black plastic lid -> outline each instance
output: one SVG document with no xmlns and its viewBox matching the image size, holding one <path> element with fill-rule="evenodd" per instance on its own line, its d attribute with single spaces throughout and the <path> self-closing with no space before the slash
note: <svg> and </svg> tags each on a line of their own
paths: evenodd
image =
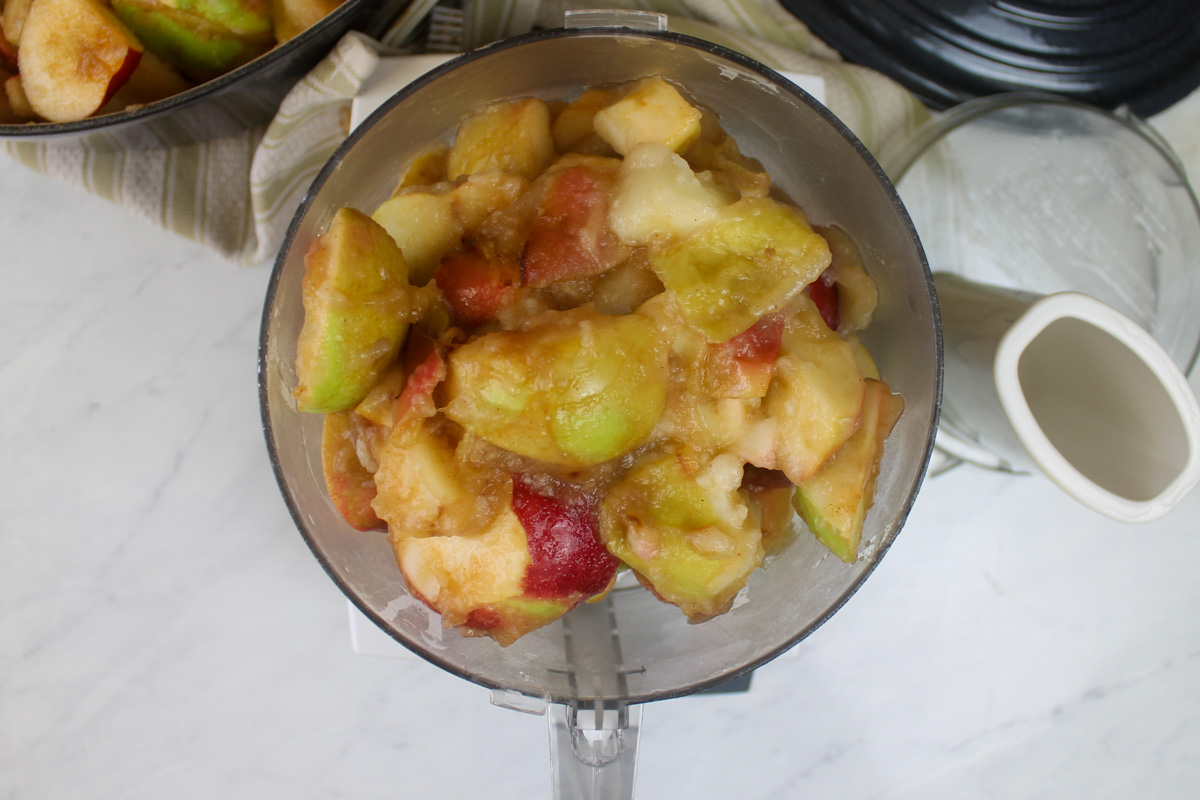
<svg viewBox="0 0 1200 800">
<path fill-rule="evenodd" d="M 1011 91 L 1047 91 L 1107 109 L 1125 105 L 1144 118 L 1165 109 L 1200 84 L 1200 3 L 1195 0 L 781 0 L 784 6 L 847 60 L 877 70 L 901 83 L 934 108 L 942 109 L 976 97 Z"/>
</svg>

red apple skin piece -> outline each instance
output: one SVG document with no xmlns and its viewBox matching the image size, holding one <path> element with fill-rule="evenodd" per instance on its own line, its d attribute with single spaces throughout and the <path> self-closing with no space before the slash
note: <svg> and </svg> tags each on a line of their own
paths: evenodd
<svg viewBox="0 0 1200 800">
<path fill-rule="evenodd" d="M 806 288 L 807 293 L 816 306 L 825 324 L 832 330 L 837 331 L 840 325 L 839 293 L 836 281 L 836 274 L 832 267 L 826 269 L 821 275 Z"/>
<path fill-rule="evenodd" d="M 32 107 L 38 115 L 52 122 L 67 122 L 81 120 L 97 112 L 130 77 L 139 63 L 144 47 L 107 6 L 96 0 L 35 0 L 24 23 L 19 52 L 19 66 L 25 91 Z"/>
<path fill-rule="evenodd" d="M 16 47 L 0 32 L 0 71 L 10 73 L 16 73 L 18 70 L 18 52 Z"/>
<path fill-rule="evenodd" d="M 765 396 L 772 377 L 780 347 L 786 317 L 783 313 L 774 312 L 765 315 L 748 329 L 724 342 L 707 346 L 705 360 L 705 389 L 715 396 L 748 398 Z"/>
<path fill-rule="evenodd" d="M 606 271 L 619 261 L 624 248 L 610 239 L 607 230 L 607 210 L 616 171 L 588 165 L 573 165 L 554 174 L 538 215 L 534 219 L 522 254 L 521 271 L 525 285 L 537 288 L 559 281 L 596 275 Z"/>
<path fill-rule="evenodd" d="M 472 250 L 444 258 L 435 271 L 433 279 L 443 293 L 457 320 L 467 326 L 474 327 L 493 320 L 500 311 L 511 302 L 521 281 L 521 272 L 518 266 L 499 258 L 491 259 Z"/>
<path fill-rule="evenodd" d="M 322 462 L 325 481 L 329 497 L 335 508 L 345 521 L 354 528 L 361 531 L 382 530 L 387 527 L 375 512 L 371 504 L 377 493 L 373 476 L 361 463 L 355 450 L 349 411 L 326 414 L 323 421 L 322 442 Z"/>
<path fill-rule="evenodd" d="M 447 367 L 441 351 L 433 340 L 415 328 L 410 328 L 405 347 L 404 359 L 408 372 L 408 380 L 396 401 L 393 417 L 395 430 L 402 430 L 410 420 L 435 416 L 437 410 L 432 391 L 447 377 Z"/>
<path fill-rule="evenodd" d="M 556 497 L 540 493 L 523 476 L 513 475 L 512 508 L 526 532 L 531 560 L 524 579 L 525 596 L 538 599 L 587 598 L 605 591 L 613 581 L 619 562 L 607 550 L 600 540 L 597 510 L 594 503 L 587 497 L 572 498 Z"/>
</svg>

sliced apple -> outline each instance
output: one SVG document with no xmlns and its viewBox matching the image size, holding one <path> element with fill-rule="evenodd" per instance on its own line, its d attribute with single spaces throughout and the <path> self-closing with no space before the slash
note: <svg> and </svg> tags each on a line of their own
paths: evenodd
<svg viewBox="0 0 1200 800">
<path fill-rule="evenodd" d="M 492 213 L 508 206 L 528 188 L 528 183 L 522 178 L 495 169 L 472 175 L 457 185 L 444 183 L 428 187 L 411 187 L 382 203 L 372 215 L 388 232 L 400 247 L 410 271 L 410 280 L 417 286 L 426 284 L 442 259 L 459 248 L 463 238 L 471 235 Z"/>
<path fill-rule="evenodd" d="M 779 352 L 786 318 L 782 312 L 773 312 L 764 316 L 748 329 L 724 342 L 705 346 L 701 375 L 702 387 L 706 393 L 716 397 L 751 398 L 765 396 L 775 371 L 775 365 Z"/>
<path fill-rule="evenodd" d="M 290 40 L 321 20 L 330 13 L 340 7 L 345 0 L 269 0 L 275 38 L 281 43 Z"/>
<path fill-rule="evenodd" d="M 457 321 L 469 327 L 475 327 L 494 320 L 501 311 L 512 302 L 521 283 L 520 266 L 498 258 L 487 258 L 474 250 L 447 256 L 436 269 L 433 279 L 447 300 Z"/>
<path fill-rule="evenodd" d="M 268 0 L 112 0 L 113 10 L 147 46 L 190 78 L 203 81 L 219 76 L 269 50 L 275 43 Z"/>
<path fill-rule="evenodd" d="M 678 153 L 683 151 L 701 135 L 701 112 L 687 101 L 676 88 L 659 76 L 651 76 L 638 81 L 618 100 L 595 113 L 593 120 L 595 131 L 621 155 L 629 154 L 638 144 L 649 142 L 663 145 Z"/>
<path fill-rule="evenodd" d="M 794 500 L 795 508 L 812 533 L 839 558 L 852 564 L 857 558 L 865 517 L 874 500 L 875 486 L 885 441 L 903 409 L 903 401 L 882 381 L 868 380 L 860 424 L 854 434 L 809 478 L 798 484 Z"/>
<path fill-rule="evenodd" d="M 497 169 L 533 180 L 551 164 L 556 155 L 550 124 L 550 111 L 546 103 L 537 98 L 521 98 L 491 105 L 470 116 L 460 124 L 447 159 L 447 175 L 450 180 L 490 169 Z"/>
<path fill-rule="evenodd" d="M 648 246 L 686 236 L 702 224 L 716 219 L 721 208 L 730 204 L 730 199 L 709 182 L 702 181 L 683 158 L 664 145 L 656 143 L 644 143 L 634 147 L 621 164 L 615 193 L 609 211 L 609 225 L 616 236 L 624 243 L 631 246 Z"/>
<path fill-rule="evenodd" d="M 350 417 L 351 411 L 328 414 L 324 417 L 322 439 L 322 461 L 324 477 L 329 497 L 337 511 L 353 528 L 363 531 L 383 529 L 384 525 L 371 506 L 376 494 L 376 486 L 372 475 L 359 460 Z"/>
<path fill-rule="evenodd" d="M 594 117 L 597 112 L 609 104 L 615 97 L 615 90 L 601 88 L 587 89 L 564 107 L 556 116 L 552 124 L 552 134 L 556 149 L 562 153 L 570 151 L 586 139 L 594 134 Z"/>
<path fill-rule="evenodd" d="M 616 458 L 644 442 L 653 430 L 664 408 L 668 375 L 668 341 L 657 325 L 643 315 L 607 316 L 585 308 L 569 312 L 551 313 L 526 330 L 493 332 L 470 341 L 450 355 L 445 414 L 469 431 L 500 447 L 525 456 L 568 467 L 590 466 Z"/>
<path fill-rule="evenodd" d="M 770 199 L 747 197 L 721 209 L 717 219 L 699 227 L 689 236 L 651 253 L 651 266 L 669 291 L 675 295 L 688 322 L 705 333 L 710 341 L 723 342 L 749 328 L 764 315 L 780 308 L 829 266 L 831 256 L 825 240 L 812 230 L 801 211 Z"/>
<path fill-rule="evenodd" d="M 21 38 L 23 27 L 33 0 L 4 0 L 2 13 L 0 13 L 0 34 L 13 46 L 19 46 Z"/>
<path fill-rule="evenodd" d="M 765 432 L 755 428 L 737 445 L 744 458 L 759 467 L 781 470 L 794 484 L 805 480 L 848 439 L 857 427 L 865 395 L 865 386 L 852 345 L 830 330 L 811 301 L 805 301 L 798 312 L 784 328 L 773 380 L 763 402 L 765 413 L 762 423 Z M 755 437 L 764 432 L 768 433 L 765 452 L 757 449 L 762 444 Z"/>
<path fill-rule="evenodd" d="M 297 343 L 296 369 L 298 384 L 294 391 L 299 411 L 326 412 L 345 410 L 359 402 L 397 355 L 407 333 L 412 302 L 404 256 L 384 228 L 359 211 L 344 207 L 336 212 L 327 230 L 313 244 L 306 256 L 306 269 L 302 289 L 305 318 Z"/>
<path fill-rule="evenodd" d="M 32 108 L 40 117 L 52 122 L 78 121 L 95 114 L 130 77 L 140 61 L 144 48 L 138 38 L 99 0 L 33 0 L 22 28 L 19 61 L 22 85 Z"/>
<path fill-rule="evenodd" d="M 4 100 L 8 111 L 15 121 L 26 121 L 38 117 L 37 113 L 33 108 L 24 90 L 21 75 L 11 75 L 4 80 Z"/>
<path fill-rule="evenodd" d="M 609 201 L 616 178 L 616 163 L 602 166 L 582 164 L 567 167 L 547 176 L 548 183 L 538 213 L 533 219 L 522 254 L 521 271 L 525 284 L 534 287 L 543 287 L 559 281 L 592 276 L 605 272 L 628 257 L 629 250 L 610 234 L 607 223 Z"/>
<path fill-rule="evenodd" d="M 608 590 L 619 562 L 605 550 L 598 537 L 595 511 L 586 497 L 562 497 L 542 492 L 522 476 L 513 478 L 511 504 L 504 507 L 481 533 L 473 535 L 448 535 L 394 539 L 393 544 L 398 562 L 412 592 L 441 614 L 446 625 L 470 635 L 488 635 L 504 646 L 563 615 L 585 600 Z"/>
<path fill-rule="evenodd" d="M 832 290 L 837 305 L 836 316 L 838 323 L 830 326 L 845 334 L 850 334 L 860 331 L 869 325 L 878 302 L 878 292 L 874 282 L 865 270 L 859 249 L 849 235 L 837 225 L 821 226 L 816 229 L 827 241 L 832 255 L 831 267 L 834 280 Z"/>
<path fill-rule="evenodd" d="M 758 522 L 740 488 L 743 464 L 735 457 L 726 453 L 711 459 L 690 458 L 674 451 L 646 456 L 612 489 L 602 506 L 600 536 L 611 553 L 628 565 L 660 599 L 676 605 L 694 622 L 725 612 L 750 575 L 761 563 L 764 555 Z"/>
</svg>

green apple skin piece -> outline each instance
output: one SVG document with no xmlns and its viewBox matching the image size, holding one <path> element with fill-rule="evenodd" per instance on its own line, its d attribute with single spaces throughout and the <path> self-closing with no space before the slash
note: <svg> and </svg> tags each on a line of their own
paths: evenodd
<svg viewBox="0 0 1200 800">
<path fill-rule="evenodd" d="M 113 11 L 149 48 L 189 77 L 199 81 L 216 77 L 261 55 L 275 44 L 268 0 L 113 0 Z"/>
<path fill-rule="evenodd" d="M 492 332 L 465 344 L 449 357 L 446 415 L 472 433 L 497 446 L 528 457 L 567 467 L 581 467 L 599 464 L 629 452 L 649 438 L 661 415 L 667 398 L 669 340 L 651 319 L 639 314 L 608 316 L 585 308 L 567 312 L 552 312 L 528 330 Z"/>
<path fill-rule="evenodd" d="M 876 380 L 868 380 L 860 424 L 854 434 L 809 479 L 798 484 L 793 501 L 796 510 L 813 534 L 839 558 L 852 564 L 857 558 L 865 517 L 873 502 L 876 482 L 885 441 L 903 408 L 903 399 L 891 392 L 887 384 Z"/>
<path fill-rule="evenodd" d="M 831 256 L 826 240 L 814 232 L 801 211 L 768 198 L 746 197 L 720 209 L 716 217 L 681 240 L 651 253 L 650 265 L 667 289 L 674 293 L 688 322 L 703 332 L 710 341 L 723 342 L 749 328 L 764 315 L 779 308 L 798 293 L 830 264 Z"/>
<path fill-rule="evenodd" d="M 325 413 L 349 409 L 363 398 L 381 374 L 396 357 L 407 333 L 412 303 L 405 262 L 399 248 L 383 228 L 360 211 L 344 207 L 335 214 L 326 232 L 316 240 L 306 256 L 306 272 L 301 286 L 305 318 L 297 343 L 296 368 L 298 383 L 294 393 L 299 411 Z"/>
<path fill-rule="evenodd" d="M 799 483 L 810 477 L 854 432 L 858 426 L 865 395 L 865 386 L 854 345 L 826 327 L 814 303 L 802 297 L 799 312 L 785 325 L 773 378 L 764 400 L 766 418 L 774 427 L 773 450 L 761 459 L 754 453 L 742 453 L 748 460 L 760 467 L 782 470 L 793 483 Z"/>
<path fill-rule="evenodd" d="M 762 563 L 764 553 L 758 520 L 740 487 L 743 463 L 733 455 L 723 453 L 710 461 L 686 458 L 670 451 L 644 457 L 613 489 L 601 508 L 600 537 L 610 552 L 637 573 L 639 580 L 664 601 L 677 605 L 691 621 L 702 621 L 726 611 L 753 571 Z"/>
</svg>

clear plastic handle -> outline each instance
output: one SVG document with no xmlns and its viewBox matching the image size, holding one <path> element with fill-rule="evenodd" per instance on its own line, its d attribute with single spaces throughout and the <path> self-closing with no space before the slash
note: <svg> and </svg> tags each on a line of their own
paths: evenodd
<svg viewBox="0 0 1200 800">
<path fill-rule="evenodd" d="M 641 705 L 618 704 L 614 706 L 593 708 L 555 703 L 550 704 L 547 715 L 549 724 L 553 795 L 554 800 L 629 800 L 633 799 L 641 710 Z"/>
</svg>

